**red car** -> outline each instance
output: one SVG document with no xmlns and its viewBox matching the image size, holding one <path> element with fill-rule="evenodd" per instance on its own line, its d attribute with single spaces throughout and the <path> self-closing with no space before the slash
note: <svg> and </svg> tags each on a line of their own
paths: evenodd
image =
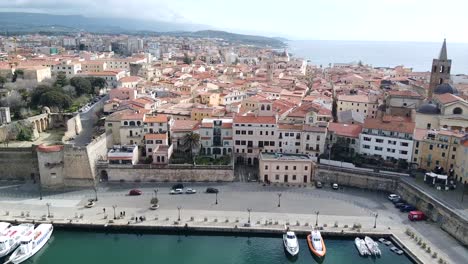
<svg viewBox="0 0 468 264">
<path fill-rule="evenodd" d="M 423 212 L 419 211 L 410 211 L 408 215 L 408 219 L 411 221 L 421 221 L 426 219 L 426 215 Z"/>
<path fill-rule="evenodd" d="M 132 196 L 137 196 L 142 194 L 142 191 L 137 189 L 133 189 L 129 191 L 129 195 Z"/>
</svg>

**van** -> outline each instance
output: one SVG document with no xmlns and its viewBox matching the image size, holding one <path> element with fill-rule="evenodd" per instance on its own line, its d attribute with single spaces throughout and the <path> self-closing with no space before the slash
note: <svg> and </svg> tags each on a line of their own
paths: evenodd
<svg viewBox="0 0 468 264">
<path fill-rule="evenodd" d="M 421 221 L 426 219 L 426 217 L 424 213 L 420 211 L 410 211 L 408 214 L 408 219 L 411 221 Z"/>
</svg>

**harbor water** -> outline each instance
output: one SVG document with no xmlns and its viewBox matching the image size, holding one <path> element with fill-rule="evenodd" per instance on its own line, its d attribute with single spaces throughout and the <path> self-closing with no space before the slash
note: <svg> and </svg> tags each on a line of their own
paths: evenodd
<svg viewBox="0 0 468 264">
<path fill-rule="evenodd" d="M 354 245 L 354 241 L 350 239 L 344 239 L 326 238 L 327 254 L 323 262 L 313 257 L 308 248 L 305 238 L 300 238 L 300 252 L 298 256 L 292 259 L 287 257 L 283 248 L 281 236 L 275 237 L 256 237 L 216 235 L 145 234 L 141 235 L 133 234 L 89 232 L 55 231 L 49 243 L 31 259 L 34 264 L 99 264 L 103 263 L 116 264 L 152 264 L 157 263 L 198 264 L 241 264 L 312 263 L 348 263 L 355 264 L 366 263 L 389 264 L 400 264 L 413 263 L 404 255 L 399 256 L 391 252 L 387 246 L 379 244 L 382 251 L 382 256 L 378 258 L 366 257 L 360 257 Z"/>
</svg>

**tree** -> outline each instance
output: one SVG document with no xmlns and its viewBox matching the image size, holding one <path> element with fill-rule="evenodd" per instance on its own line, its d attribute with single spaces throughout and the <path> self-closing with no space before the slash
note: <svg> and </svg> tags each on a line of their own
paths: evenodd
<svg viewBox="0 0 468 264">
<path fill-rule="evenodd" d="M 190 160 L 193 161 L 193 156 L 192 158 L 194 148 L 199 146 L 200 142 L 200 135 L 196 133 L 192 132 L 190 132 L 185 135 L 182 140 L 184 146 L 189 152 L 190 156 Z"/>
<path fill-rule="evenodd" d="M 75 87 L 77 95 L 80 96 L 84 94 L 90 94 L 94 91 L 93 90 L 91 83 L 88 79 L 80 77 L 74 77 L 70 79 L 70 84 Z"/>
<path fill-rule="evenodd" d="M 43 93 L 39 101 L 39 104 L 43 106 L 56 107 L 60 109 L 64 109 L 68 108 L 72 105 L 72 101 L 71 97 L 63 93 L 61 90 L 54 89 L 49 91 L 45 93 Z"/>
<path fill-rule="evenodd" d="M 57 75 L 56 82 L 55 80 L 54 86 L 60 87 L 60 88 L 65 86 L 69 84 L 69 82 L 67 78 L 65 73 L 63 72 L 59 72 Z"/>
<path fill-rule="evenodd" d="M 5 77 L 1 76 L 0 77 L 0 88 L 3 88 L 5 83 L 7 82 L 7 79 Z"/>
<path fill-rule="evenodd" d="M 75 98 L 77 94 L 75 87 L 71 85 L 67 85 L 63 87 L 62 86 L 62 91 L 66 94 L 73 98 Z"/>
<path fill-rule="evenodd" d="M 11 112 L 12 113 L 13 113 L 16 119 L 21 119 L 25 116 L 23 116 L 21 111 L 25 106 L 26 108 L 26 103 L 19 92 L 15 90 L 13 90 L 8 97 L 4 98 L 5 99 L 0 100 L 0 105 L 5 107 L 9 107 Z"/>
<path fill-rule="evenodd" d="M 156 205 L 160 202 L 159 201 L 157 197 L 153 197 L 150 201 L 150 202 L 152 205 Z"/>
<path fill-rule="evenodd" d="M 17 79 L 21 77 L 22 78 L 24 78 L 24 71 L 22 69 L 19 69 L 15 70 L 15 71 L 12 78 L 12 82 L 16 82 Z"/>
<path fill-rule="evenodd" d="M 187 54 L 186 52 L 184 55 L 183 63 L 184 62 L 186 64 L 190 65 L 192 64 L 192 60 Z"/>
<path fill-rule="evenodd" d="M 42 85 L 38 85 L 33 91 L 31 95 L 31 104 L 35 106 L 38 106 L 41 98 L 43 94 L 54 89 L 49 86 L 45 85 L 40 84 Z"/>
</svg>

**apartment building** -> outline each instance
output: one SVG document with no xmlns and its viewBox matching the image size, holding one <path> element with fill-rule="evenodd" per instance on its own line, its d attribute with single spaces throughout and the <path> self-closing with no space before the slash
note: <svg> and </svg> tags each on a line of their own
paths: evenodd
<svg viewBox="0 0 468 264">
<path fill-rule="evenodd" d="M 56 75 L 61 72 L 65 74 L 67 78 L 71 78 L 75 76 L 77 74 L 82 71 L 81 63 L 69 60 L 65 60 L 63 61 L 62 61 L 58 64 L 52 66 L 52 75 Z"/>
<path fill-rule="evenodd" d="M 362 113 L 366 117 L 375 118 L 377 113 L 378 107 L 378 101 L 370 96 L 366 95 L 339 95 L 337 101 L 337 113 L 339 113 L 351 110 L 357 113 Z"/>
<path fill-rule="evenodd" d="M 259 173 L 261 182 L 301 184 L 311 182 L 313 176 L 315 165 L 312 157 L 308 155 L 298 154 L 270 153 L 260 153 Z"/>
<path fill-rule="evenodd" d="M 261 152 L 275 152 L 278 146 L 277 139 L 277 133 L 276 117 L 272 116 L 262 116 L 249 115 L 245 116 L 235 116 L 233 123 L 233 129 L 234 153 L 237 163 L 244 163 L 249 165 L 258 164 L 258 157 Z"/>
<path fill-rule="evenodd" d="M 232 131 L 233 123 L 233 119 L 218 119 L 206 118 L 202 120 L 201 125 L 199 130 L 200 132 L 201 152 L 204 155 L 209 155 L 213 156 L 218 155 L 231 155 L 233 150 L 233 136 Z"/>
<path fill-rule="evenodd" d="M 308 156 L 317 157 L 325 151 L 325 147 L 327 135 L 327 127 L 319 125 L 303 125 L 301 136 L 301 149 L 300 153 L 310 155 Z"/>
<path fill-rule="evenodd" d="M 154 134 L 156 133 L 146 133 L 144 137 L 145 149 L 145 153 L 147 157 L 151 156 L 153 155 L 153 151 L 157 149 L 161 145 L 169 145 L 168 134 L 166 133 Z"/>
<path fill-rule="evenodd" d="M 390 116 L 386 116 L 381 119 L 377 119 L 367 118 L 363 125 L 363 130 L 360 136 L 360 147 L 359 149 L 361 154 L 380 157 L 387 160 L 389 159 L 393 159 L 397 160 L 402 159 L 409 163 L 412 161 L 413 143 L 413 133 L 415 126 L 415 124 L 402 118 L 395 118 Z"/>
<path fill-rule="evenodd" d="M 347 153 L 358 153 L 360 148 L 360 135 L 362 131 L 362 126 L 358 124 L 351 124 L 333 123 L 329 123 L 328 128 L 326 147 L 327 149 L 331 148 L 333 144 L 337 143 L 340 139 L 347 144 L 344 148 Z"/>
<path fill-rule="evenodd" d="M 110 164 L 111 164 L 134 165 L 138 163 L 138 147 L 135 145 L 125 145 L 121 146 L 117 145 L 118 146 L 114 146 L 108 151 L 107 155 L 107 158 Z"/>
</svg>

